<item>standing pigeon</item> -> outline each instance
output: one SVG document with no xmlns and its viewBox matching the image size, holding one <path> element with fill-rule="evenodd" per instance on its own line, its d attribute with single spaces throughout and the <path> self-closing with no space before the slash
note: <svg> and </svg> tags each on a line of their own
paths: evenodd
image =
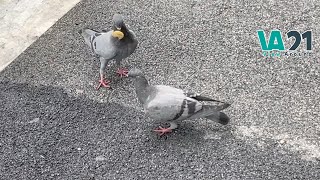
<svg viewBox="0 0 320 180">
<path fill-rule="evenodd" d="M 90 29 L 83 29 L 78 32 L 84 37 L 84 39 L 86 44 L 90 47 L 92 51 L 99 59 L 101 64 L 100 67 L 100 77 L 98 89 L 102 86 L 108 88 L 110 81 L 106 81 L 104 78 L 104 71 L 107 65 L 110 60 L 115 59 L 118 67 L 117 73 L 122 77 L 128 77 L 128 70 L 120 67 L 121 60 L 131 55 L 135 50 L 137 46 L 138 42 L 133 31 L 129 30 L 124 23 L 123 18 L 120 14 L 115 14 L 113 17 L 113 25 L 112 30 L 107 32 L 105 31 L 100 32 Z"/>
<path fill-rule="evenodd" d="M 160 128 L 155 130 L 161 136 L 166 133 L 170 133 L 173 129 L 177 128 L 176 121 L 181 121 L 187 119 L 206 118 L 217 122 L 224 125 L 228 124 L 230 119 L 227 115 L 220 111 L 230 106 L 230 104 L 219 101 L 206 97 L 198 95 L 194 93 L 187 93 L 180 89 L 174 88 L 169 86 L 161 85 L 150 85 L 143 74 L 139 69 L 133 69 L 128 72 L 129 77 L 135 78 L 135 89 L 138 99 L 143 106 L 145 111 L 146 115 L 157 121 L 171 123 L 169 128 L 158 127 Z M 211 101 L 217 103 L 214 105 L 205 105 L 199 102 L 202 101 Z"/>
</svg>

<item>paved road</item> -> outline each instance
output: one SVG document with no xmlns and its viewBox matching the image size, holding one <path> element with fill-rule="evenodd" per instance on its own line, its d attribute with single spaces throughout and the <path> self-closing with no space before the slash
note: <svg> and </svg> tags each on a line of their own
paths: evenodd
<svg viewBox="0 0 320 180">
<path fill-rule="evenodd" d="M 62 18 L 0 74 L 0 116 L 1 120 L 0 139 L 0 170 L 2 179 L 320 179 L 319 161 L 320 157 L 319 106 L 320 85 L 318 40 L 319 22 L 318 2 L 307 1 L 309 4 L 298 1 L 266 2 L 236 1 L 230 2 L 205 0 L 201 1 L 174 0 L 160 1 L 142 1 L 124 0 L 118 1 L 88 0 L 80 3 Z M 121 80 L 115 76 L 113 63 L 108 69 L 108 75 L 112 80 L 113 90 L 95 90 L 98 78 L 98 64 L 76 32 L 80 27 L 93 27 L 98 30 L 110 26 L 111 15 L 116 12 L 122 12 L 127 18 L 127 22 L 136 33 L 140 41 L 139 47 L 134 55 L 123 62 L 126 67 L 138 67 L 144 70 L 152 84 L 167 84 L 202 93 L 233 104 L 225 111 L 232 119 L 230 125 L 222 126 L 206 120 L 188 121 L 183 122 L 178 130 L 166 139 L 159 139 L 150 131 L 157 126 L 144 116 L 134 94 L 131 79 Z M 262 57 L 256 34 L 257 29 L 271 30 L 277 28 L 285 32 L 292 29 L 302 31 L 313 30 L 313 52 L 311 57 L 270 58 Z"/>
</svg>

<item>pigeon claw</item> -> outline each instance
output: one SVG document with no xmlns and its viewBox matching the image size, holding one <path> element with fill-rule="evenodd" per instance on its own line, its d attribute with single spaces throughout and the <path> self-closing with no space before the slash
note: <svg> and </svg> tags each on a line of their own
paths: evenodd
<svg viewBox="0 0 320 180">
<path fill-rule="evenodd" d="M 157 133 L 158 133 L 159 136 L 163 136 L 165 134 L 173 132 L 172 131 L 172 129 L 171 128 L 167 128 L 159 127 L 160 128 L 153 130 Z"/>
<path fill-rule="evenodd" d="M 121 78 L 124 77 L 128 77 L 128 71 L 129 73 L 128 69 L 123 68 L 119 68 L 116 72 Z"/>
<path fill-rule="evenodd" d="M 96 89 L 98 90 L 100 87 L 110 88 L 110 84 L 109 86 L 110 81 L 105 81 L 104 79 L 100 79 L 99 82 L 99 84 Z"/>
</svg>

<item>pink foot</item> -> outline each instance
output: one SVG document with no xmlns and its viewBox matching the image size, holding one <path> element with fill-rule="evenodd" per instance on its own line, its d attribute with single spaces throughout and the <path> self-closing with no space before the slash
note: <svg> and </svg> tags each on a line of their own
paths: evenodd
<svg viewBox="0 0 320 180">
<path fill-rule="evenodd" d="M 101 86 L 106 88 L 110 88 L 110 84 L 109 86 L 110 81 L 105 81 L 102 77 L 99 81 L 99 84 L 96 89 L 98 90 Z"/>
<path fill-rule="evenodd" d="M 160 135 L 158 136 L 161 136 L 167 133 L 171 133 L 172 131 L 172 129 L 170 128 L 164 128 L 159 126 L 159 128 L 154 130 L 156 132 Z"/>
<path fill-rule="evenodd" d="M 128 77 L 128 70 L 124 68 L 120 68 L 115 72 L 121 77 Z"/>
</svg>

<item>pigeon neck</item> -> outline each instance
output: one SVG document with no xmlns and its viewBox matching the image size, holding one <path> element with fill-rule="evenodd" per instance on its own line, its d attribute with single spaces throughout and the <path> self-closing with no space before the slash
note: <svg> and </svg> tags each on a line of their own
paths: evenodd
<svg viewBox="0 0 320 180">
<path fill-rule="evenodd" d="M 126 35 L 128 35 L 128 30 L 125 24 L 122 26 L 123 33 Z"/>
<path fill-rule="evenodd" d="M 136 93 L 139 100 L 142 104 L 144 104 L 146 100 L 147 96 L 147 88 L 149 85 L 148 81 L 147 80 L 144 76 L 138 76 L 137 78 L 136 76 L 135 87 Z"/>
</svg>

